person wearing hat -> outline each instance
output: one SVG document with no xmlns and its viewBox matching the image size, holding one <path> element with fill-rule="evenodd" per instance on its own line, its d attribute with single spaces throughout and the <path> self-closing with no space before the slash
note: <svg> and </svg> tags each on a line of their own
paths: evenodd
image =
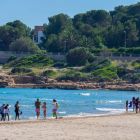
<svg viewBox="0 0 140 140">
<path fill-rule="evenodd" d="M 1 118 L 1 122 L 2 120 L 5 121 L 4 112 L 4 110 L 5 104 L 2 104 L 1 108 L 0 106 Z"/>
</svg>

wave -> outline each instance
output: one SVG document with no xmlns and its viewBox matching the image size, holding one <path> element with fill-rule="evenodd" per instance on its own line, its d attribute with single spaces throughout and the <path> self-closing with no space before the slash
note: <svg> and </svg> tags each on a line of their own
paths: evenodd
<svg viewBox="0 0 140 140">
<path fill-rule="evenodd" d="M 90 93 L 80 93 L 80 95 L 86 96 L 90 96 Z"/>
<path fill-rule="evenodd" d="M 118 103 L 123 101 L 120 100 L 112 101 L 106 100 L 96 100 L 92 102 L 97 103 Z"/>
<path fill-rule="evenodd" d="M 62 112 L 57 112 L 61 114 L 66 114 L 66 112 L 64 111 Z"/>
<path fill-rule="evenodd" d="M 126 109 L 121 109 L 107 108 L 95 108 L 96 110 L 110 112 L 107 114 L 112 114 L 125 113 L 126 111 Z M 129 111 L 134 111 L 131 109 L 129 109 Z"/>
<path fill-rule="evenodd" d="M 19 106 L 28 107 L 33 107 L 35 105 L 21 105 Z"/>
</svg>

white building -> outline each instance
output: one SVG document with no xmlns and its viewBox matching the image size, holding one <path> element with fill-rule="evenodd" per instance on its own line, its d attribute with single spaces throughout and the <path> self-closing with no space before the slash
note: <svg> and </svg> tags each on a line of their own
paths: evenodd
<svg viewBox="0 0 140 140">
<path fill-rule="evenodd" d="M 41 49 L 45 49 L 41 46 L 42 40 L 40 39 L 45 38 L 45 37 L 43 33 L 44 29 L 44 26 L 35 26 L 33 38 L 33 40 Z"/>
</svg>

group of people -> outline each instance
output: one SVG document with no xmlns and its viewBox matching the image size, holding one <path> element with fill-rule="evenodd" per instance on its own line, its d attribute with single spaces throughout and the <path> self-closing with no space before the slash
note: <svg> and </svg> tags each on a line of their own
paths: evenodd
<svg viewBox="0 0 140 140">
<path fill-rule="evenodd" d="M 37 119 L 39 119 L 40 112 L 41 110 L 41 105 L 43 109 L 44 119 L 46 118 L 46 114 L 47 110 L 46 102 L 43 103 L 43 107 L 41 102 L 38 98 L 37 101 L 35 103 L 35 108 L 36 106 L 35 112 L 36 110 Z M 9 115 L 10 111 L 9 108 L 9 104 L 5 105 L 6 104 L 2 104 L 1 108 L 0 106 L 1 121 L 5 121 L 6 117 L 8 117 L 8 122 L 9 120 Z M 17 101 L 14 107 L 15 107 L 15 120 L 17 120 L 17 117 L 19 121 L 20 119 L 20 114 L 22 114 L 22 111 L 20 111 L 19 106 L 19 101 Z M 59 106 L 55 99 L 54 98 L 53 103 L 50 103 L 53 105 L 53 109 L 52 111 L 54 115 L 56 118 L 56 119 L 58 118 L 57 115 L 57 106 Z"/>
<path fill-rule="evenodd" d="M 41 104 L 41 100 L 40 102 L 38 98 L 36 102 L 35 101 L 36 111 L 37 119 L 39 119 L 40 112 L 42 103 Z M 58 118 L 57 115 L 57 108 L 58 104 L 54 98 L 53 103 L 50 103 L 54 106 L 53 107 L 52 113 L 53 111 L 55 118 L 56 116 L 56 120 Z M 45 119 L 46 118 L 46 114 L 47 110 L 46 102 L 44 102 L 42 108 L 43 108 L 44 118 Z"/>
<path fill-rule="evenodd" d="M 135 110 L 137 114 L 139 112 L 140 114 L 140 102 L 139 97 L 135 98 L 134 96 L 132 99 L 132 101 L 128 102 L 128 99 L 126 102 L 126 112 L 128 112 L 128 105 L 130 107 L 133 106 L 133 113 Z M 130 103 L 130 106 L 129 105 Z"/>
</svg>

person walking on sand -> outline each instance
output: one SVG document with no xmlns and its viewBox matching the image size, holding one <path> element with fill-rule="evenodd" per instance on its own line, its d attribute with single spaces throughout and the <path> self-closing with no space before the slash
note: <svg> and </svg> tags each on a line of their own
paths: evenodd
<svg viewBox="0 0 140 140">
<path fill-rule="evenodd" d="M 42 105 L 44 115 L 44 119 L 46 119 L 46 113 L 47 109 L 46 102 L 44 102 L 43 107 Z"/>
<path fill-rule="evenodd" d="M 1 121 L 5 121 L 4 112 L 5 103 L 4 105 L 3 103 L 2 106 L 0 108 L 1 117 Z"/>
<path fill-rule="evenodd" d="M 55 115 L 57 120 L 58 116 L 57 118 L 57 112 L 56 114 L 57 110 L 56 105 L 57 103 L 55 99 L 54 98 L 53 103 L 51 103 L 53 106 L 53 110 L 52 111 Z"/>
<path fill-rule="evenodd" d="M 15 105 L 15 112 L 16 114 L 15 119 L 16 121 L 18 116 L 18 120 L 20 120 L 19 115 L 19 110 L 20 112 L 19 107 L 19 101 L 17 101 Z"/>
<path fill-rule="evenodd" d="M 9 104 L 7 104 L 4 108 L 5 120 L 7 115 L 8 117 L 8 122 L 9 120 L 9 112 L 10 114 L 9 108 Z"/>
<path fill-rule="evenodd" d="M 41 100 L 40 102 L 38 98 L 36 102 L 35 101 L 36 111 L 37 119 L 39 119 L 40 112 L 40 108 L 42 104 L 41 105 Z"/>
<path fill-rule="evenodd" d="M 136 108 L 135 104 L 135 100 L 136 102 L 135 97 L 132 98 L 133 106 L 133 113 L 135 110 L 135 106 Z"/>
</svg>

